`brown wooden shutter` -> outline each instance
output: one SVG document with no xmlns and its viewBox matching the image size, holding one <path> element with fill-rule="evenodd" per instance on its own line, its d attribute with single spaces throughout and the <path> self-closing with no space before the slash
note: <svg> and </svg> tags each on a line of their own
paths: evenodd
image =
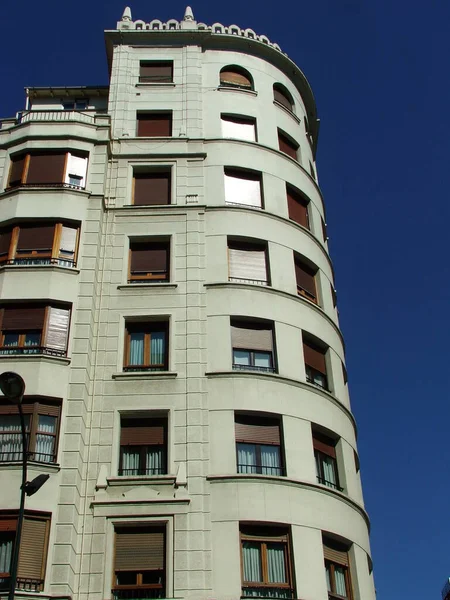
<svg viewBox="0 0 450 600">
<path fill-rule="evenodd" d="M 323 542 L 324 559 L 343 566 L 349 567 L 348 555 L 347 551 L 343 545 L 328 539 Z"/>
<path fill-rule="evenodd" d="M 258 245 L 233 242 L 229 242 L 229 273 L 231 278 L 256 281 L 267 283 L 266 249 L 262 246 Z"/>
<path fill-rule="evenodd" d="M 280 425 L 278 420 L 274 419 L 258 417 L 254 417 L 243 415 L 237 415 L 235 418 L 235 432 L 236 442 L 253 443 L 257 444 L 280 445 Z"/>
<path fill-rule="evenodd" d="M 233 85 L 250 89 L 252 88 L 252 83 L 248 76 L 242 73 L 231 69 L 223 69 L 220 74 L 220 85 Z"/>
<path fill-rule="evenodd" d="M 32 226 L 21 226 L 19 230 L 19 235 L 17 245 L 17 250 L 40 250 L 47 249 L 52 250 L 55 229 L 55 225 L 45 226 Z"/>
<path fill-rule="evenodd" d="M 47 530 L 49 523 L 49 518 L 32 518 L 26 516 L 23 525 L 20 547 L 18 573 L 19 578 L 27 578 L 40 580 L 44 578 L 45 563 L 47 542 Z"/>
<path fill-rule="evenodd" d="M 299 287 L 307 292 L 316 300 L 316 291 L 315 276 L 317 271 L 315 271 L 308 266 L 304 264 L 297 258 L 295 258 L 295 269 L 297 285 Z"/>
<path fill-rule="evenodd" d="M 0 233 L 0 261 L 7 260 L 10 248 L 12 231 L 10 230 L 2 230 Z"/>
<path fill-rule="evenodd" d="M 291 141 L 288 137 L 284 135 L 279 131 L 278 134 L 279 147 L 280 151 L 285 153 L 297 161 L 297 155 L 298 145 Z"/>
<path fill-rule="evenodd" d="M 170 182 L 171 176 L 170 172 L 154 172 L 152 173 L 143 173 L 135 174 L 134 179 L 134 205 L 165 205 L 170 204 Z"/>
<path fill-rule="evenodd" d="M 152 82 L 171 82 L 173 78 L 173 63 L 168 61 L 169 62 L 159 62 L 155 61 L 151 62 L 146 62 L 142 61 L 140 64 L 140 81 L 145 82 L 145 81 Z"/>
<path fill-rule="evenodd" d="M 165 442 L 166 434 L 165 432 L 167 423 L 165 419 L 123 419 L 121 423 L 121 428 L 120 445 L 146 445 L 163 445 Z"/>
<path fill-rule="evenodd" d="M 132 528 L 120 529 L 116 531 L 115 548 L 115 571 L 160 570 L 164 569 L 165 561 L 165 533 L 164 528 L 146 528 L 142 527 L 136 528 Z"/>
<path fill-rule="evenodd" d="M 336 442 L 330 438 L 322 434 L 317 432 L 313 432 L 313 445 L 314 449 L 325 454 L 334 458 L 336 458 L 336 452 L 335 448 Z"/>
<path fill-rule="evenodd" d="M 137 115 L 138 127 L 137 135 L 140 137 L 168 137 L 172 135 L 172 113 L 143 113 Z"/>
<path fill-rule="evenodd" d="M 23 306 L 10 307 L 8 306 L 4 307 L 2 326 L 2 331 L 15 330 L 27 330 L 42 329 L 44 325 L 45 311 L 45 306 L 39 306 L 21 305 Z"/>
<path fill-rule="evenodd" d="M 321 350 L 307 342 L 303 341 L 303 347 L 305 364 L 310 367 L 316 370 L 325 375 L 326 375 L 326 371 L 325 352 Z"/>
<path fill-rule="evenodd" d="M 284 106 L 286 108 L 292 112 L 292 103 L 288 96 L 284 93 L 278 88 L 276 87 L 275 86 L 273 90 L 274 94 L 274 100 L 278 102 Z"/>
<path fill-rule="evenodd" d="M 22 156 L 11 157 L 11 166 L 10 170 L 8 186 L 12 187 L 20 185 L 22 178 L 24 167 L 25 165 L 26 155 L 20 155 Z"/>
<path fill-rule="evenodd" d="M 133 243 L 130 245 L 131 253 L 131 272 L 140 271 L 144 272 L 157 271 L 167 271 L 168 259 L 168 244 L 163 242 L 148 242 L 144 243 Z"/>
<path fill-rule="evenodd" d="M 263 325 L 256 323 L 250 323 L 248 324 L 239 322 L 231 325 L 232 348 L 239 348 L 249 350 L 264 351 L 271 352 L 273 349 L 273 333 L 272 328 L 267 325 Z"/>
<path fill-rule="evenodd" d="M 66 155 L 66 153 L 58 152 L 60 153 L 32 154 L 30 157 L 30 161 L 26 181 L 27 184 L 39 184 L 62 183 L 64 179 L 64 170 Z"/>
<path fill-rule="evenodd" d="M 305 227 L 309 228 L 308 209 L 307 207 L 308 203 L 298 194 L 291 188 L 287 186 L 287 198 L 289 218 L 293 220 L 299 224 Z"/>
</svg>

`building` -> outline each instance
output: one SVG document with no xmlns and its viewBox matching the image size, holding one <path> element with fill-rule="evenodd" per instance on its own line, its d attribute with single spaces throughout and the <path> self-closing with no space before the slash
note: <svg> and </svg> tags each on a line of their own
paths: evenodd
<svg viewBox="0 0 450 600">
<path fill-rule="evenodd" d="M 29 430 L 30 479 L 41 472 L 51 475 L 44 487 L 27 501 L 19 568 L 17 597 L 85 600 L 167 598 L 234 600 L 244 597 L 371 600 L 375 597 L 368 536 L 369 521 L 363 505 L 354 419 L 351 413 L 322 199 L 315 166 L 318 124 L 312 91 L 300 69 L 273 42 L 249 29 L 197 23 L 189 7 L 182 21 L 134 21 L 128 8 L 115 30 L 105 32 L 110 74 L 109 87 L 28 88 L 26 110 L 1 122 L 0 137 L 0 368 L 20 373 L 28 384 L 24 404 Z M 20 478 L 18 420 L 14 409 L 4 402 L 0 406 L 0 587 L 8 588 L 9 562 L 17 519 Z"/>
</svg>

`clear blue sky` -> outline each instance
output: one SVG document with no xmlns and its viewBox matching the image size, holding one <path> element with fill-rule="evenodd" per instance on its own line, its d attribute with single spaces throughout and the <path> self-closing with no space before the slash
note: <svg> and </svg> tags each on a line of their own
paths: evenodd
<svg viewBox="0 0 450 600">
<path fill-rule="evenodd" d="M 450 511 L 449 438 L 450 412 L 448 387 L 450 283 L 448 266 L 450 142 L 449 24 L 450 3 L 440 0 L 326 0 L 279 2 L 230 0 L 220 3 L 198 0 L 192 6 L 197 20 L 250 27 L 276 41 L 303 70 L 314 90 L 321 122 L 318 161 L 320 182 L 327 206 L 331 253 L 336 269 L 340 318 L 346 341 L 352 405 L 359 425 L 359 444 L 366 504 L 372 520 L 372 543 L 378 600 L 439 600 L 441 588 L 450 571 Z M 23 107 L 25 85 L 79 85 L 108 83 L 102 29 L 113 29 L 126 4 L 121 0 L 92 0 L 86 4 L 23 0 L 23 3 L 2 2 L 0 46 L 0 116 L 10 116 Z M 134 19 L 182 18 L 185 4 L 179 0 L 167 0 L 163 3 L 133 0 L 131 6 Z"/>
</svg>

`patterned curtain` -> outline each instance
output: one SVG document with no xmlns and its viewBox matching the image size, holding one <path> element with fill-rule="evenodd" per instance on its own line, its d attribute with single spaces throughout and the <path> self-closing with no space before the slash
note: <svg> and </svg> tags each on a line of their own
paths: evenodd
<svg viewBox="0 0 450 600">
<path fill-rule="evenodd" d="M 36 437 L 35 460 L 42 462 L 54 462 L 54 447 L 55 439 L 54 435 L 48 435 L 51 434 L 56 434 L 56 417 L 44 415 L 39 415 L 38 430 Z"/>
</svg>

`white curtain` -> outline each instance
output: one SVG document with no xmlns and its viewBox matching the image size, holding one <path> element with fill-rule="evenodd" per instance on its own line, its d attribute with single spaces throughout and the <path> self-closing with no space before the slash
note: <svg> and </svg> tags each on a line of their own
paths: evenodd
<svg viewBox="0 0 450 600">
<path fill-rule="evenodd" d="M 140 452 L 134 448 L 124 448 L 122 456 L 122 474 L 131 476 L 132 475 L 139 475 L 140 457 Z"/>
<path fill-rule="evenodd" d="M 0 461 L 15 461 L 22 460 L 22 441 L 20 419 L 18 415 L 7 415 L 0 417 L 0 429 L 2 432 L 0 435 Z M 28 430 L 29 417 L 25 415 L 25 424 Z"/>
<path fill-rule="evenodd" d="M 255 131 L 255 127 L 254 123 L 245 123 L 233 121 L 233 118 L 223 118 L 223 116 L 221 120 L 222 128 L 222 134 L 224 138 L 232 138 L 245 140 L 252 141 L 256 141 Z"/>
<path fill-rule="evenodd" d="M 156 446 L 147 448 L 146 459 L 146 475 L 158 475 L 163 473 L 163 449 L 159 447 Z"/>
<path fill-rule="evenodd" d="M 256 207 L 261 207 L 261 194 L 260 181 L 257 179 L 245 178 L 241 178 L 237 176 L 225 174 L 225 202 L 228 204 L 238 204 Z"/>
<path fill-rule="evenodd" d="M 261 454 L 262 474 L 268 475 L 272 475 L 276 476 L 281 474 L 280 463 L 280 454 L 278 446 L 271 446 L 261 445 Z"/>
<path fill-rule="evenodd" d="M 325 484 L 329 484 L 333 487 L 337 487 L 335 467 L 335 462 L 333 458 L 328 456 L 322 455 L 322 464 L 324 476 Z"/>
<path fill-rule="evenodd" d="M 326 578 L 327 586 L 327 590 L 330 592 L 332 592 L 331 579 L 329 563 L 325 565 Z"/>
<path fill-rule="evenodd" d="M 153 332 L 151 335 L 151 357 L 150 364 L 155 365 L 164 365 L 165 345 L 165 332 Z"/>
<path fill-rule="evenodd" d="M 12 555 L 13 543 L 13 539 L 5 539 L 4 541 L 0 540 L 0 572 L 5 573 L 9 573 Z"/>
<path fill-rule="evenodd" d="M 346 598 L 347 594 L 345 578 L 345 570 L 343 567 L 335 565 L 334 570 L 336 590 L 335 589 L 335 593 Z"/>
<path fill-rule="evenodd" d="M 35 460 L 42 462 L 54 462 L 54 445 L 55 439 L 54 435 L 48 435 L 51 434 L 56 434 L 56 417 L 44 415 L 39 415 L 38 430 L 36 437 Z"/>
<path fill-rule="evenodd" d="M 284 544 L 268 544 L 267 547 L 268 573 L 268 578 L 270 583 L 286 583 L 286 577 L 284 553 Z"/>
<path fill-rule="evenodd" d="M 261 555 L 261 550 L 260 545 L 261 544 L 243 541 L 243 559 L 244 581 L 251 582 L 262 582 Z"/>
<path fill-rule="evenodd" d="M 157 446 L 147 447 L 145 461 L 146 459 L 145 470 L 142 467 L 140 463 L 141 448 L 133 447 L 126 447 L 123 449 L 122 460 L 122 475 L 126 476 L 139 475 L 156 475 L 163 474 L 163 463 L 164 459 L 163 452 L 163 448 Z"/>
<path fill-rule="evenodd" d="M 252 444 L 237 443 L 237 451 L 238 473 L 247 473 L 251 474 L 257 472 L 256 467 L 256 446 Z"/>
<path fill-rule="evenodd" d="M 129 365 L 144 365 L 144 341 L 145 333 L 130 333 L 130 354 Z"/>
</svg>

